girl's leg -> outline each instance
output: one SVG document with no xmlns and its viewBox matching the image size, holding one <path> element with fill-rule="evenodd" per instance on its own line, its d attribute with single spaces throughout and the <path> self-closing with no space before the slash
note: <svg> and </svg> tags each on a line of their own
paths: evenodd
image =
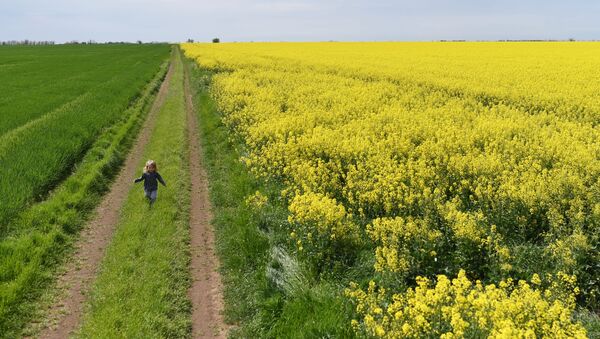
<svg viewBox="0 0 600 339">
<path fill-rule="evenodd" d="M 149 198 L 150 202 L 150 206 L 152 206 L 154 203 L 157 197 L 157 190 L 153 190 L 155 191 L 150 192 Z"/>
<path fill-rule="evenodd" d="M 144 190 L 146 199 L 147 199 L 151 206 L 152 202 L 152 192 L 147 190 Z"/>
</svg>

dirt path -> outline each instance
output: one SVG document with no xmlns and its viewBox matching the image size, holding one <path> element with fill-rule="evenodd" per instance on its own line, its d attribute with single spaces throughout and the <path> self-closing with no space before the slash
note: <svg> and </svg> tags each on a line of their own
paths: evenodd
<svg viewBox="0 0 600 339">
<path fill-rule="evenodd" d="M 124 165 L 108 193 L 96 209 L 94 218 L 88 222 L 75 246 L 76 250 L 72 261 L 67 265 L 65 274 L 58 278 L 57 286 L 65 286 L 65 290 L 57 301 L 50 309 L 47 324 L 38 337 L 42 338 L 66 338 L 76 330 L 80 323 L 87 292 L 91 285 L 95 276 L 106 249 L 111 240 L 119 219 L 119 212 L 132 186 L 132 180 L 140 171 L 139 165 L 145 146 L 150 139 L 155 122 L 157 113 L 163 104 L 168 92 L 168 88 L 173 71 L 173 62 L 172 62 L 149 113 L 133 146 L 125 161 Z"/>
<path fill-rule="evenodd" d="M 197 338 L 227 338 L 228 327 L 223 320 L 222 312 L 224 308 L 220 275 L 218 271 L 219 263 L 218 258 L 215 253 L 214 236 L 211 223 L 212 217 L 208 192 L 208 181 L 206 172 L 202 164 L 201 149 L 198 136 L 198 129 L 189 81 L 189 72 L 184 62 L 184 84 L 190 149 L 189 153 L 191 184 L 190 235 L 191 251 L 191 262 L 190 266 L 192 281 L 192 285 L 188 292 L 193 307 L 192 318 L 192 337 Z"/>
</svg>

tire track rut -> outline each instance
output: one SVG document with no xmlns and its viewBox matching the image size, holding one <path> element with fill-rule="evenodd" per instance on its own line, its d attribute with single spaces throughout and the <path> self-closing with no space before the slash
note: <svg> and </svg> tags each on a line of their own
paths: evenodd
<svg viewBox="0 0 600 339">
<path fill-rule="evenodd" d="M 184 67 L 184 87 L 188 125 L 189 151 L 189 163 L 191 183 L 190 236 L 190 251 L 191 255 L 190 272 L 192 280 L 192 285 L 188 291 L 188 295 L 192 303 L 192 338 L 226 338 L 229 327 L 225 323 L 222 315 L 224 307 L 221 278 L 218 270 L 219 266 L 219 260 L 215 252 L 215 243 L 213 229 L 211 224 L 212 216 L 208 186 L 208 178 L 201 159 L 202 149 L 199 140 L 198 128 L 189 80 L 189 69 L 183 60 Z"/>
</svg>

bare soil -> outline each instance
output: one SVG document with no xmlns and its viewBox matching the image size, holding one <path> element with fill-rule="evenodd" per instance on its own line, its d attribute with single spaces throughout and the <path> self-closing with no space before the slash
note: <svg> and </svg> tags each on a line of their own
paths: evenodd
<svg viewBox="0 0 600 339">
<path fill-rule="evenodd" d="M 188 292 L 193 307 L 192 318 L 192 337 L 197 338 L 226 338 L 229 327 L 224 322 L 222 313 L 224 308 L 221 278 L 218 270 L 219 266 L 219 261 L 215 252 L 214 235 L 211 223 L 212 217 L 208 186 L 208 178 L 202 162 L 202 147 L 199 142 L 197 121 L 189 81 L 189 72 L 185 66 L 184 85 L 188 125 L 189 149 L 189 164 L 191 179 L 190 241 L 191 260 L 190 269 L 192 280 L 192 285 Z"/>
<path fill-rule="evenodd" d="M 68 338 L 80 326 L 84 305 L 89 289 L 93 282 L 106 249 L 111 240 L 118 222 L 121 208 L 124 203 L 131 188 L 132 180 L 140 170 L 139 165 L 145 147 L 151 137 L 157 113 L 164 102 L 168 92 L 168 88 L 173 71 L 173 64 L 172 62 L 149 113 L 131 150 L 127 157 L 121 170 L 109 191 L 95 211 L 95 215 L 84 228 L 75 246 L 76 250 L 72 259 L 67 265 L 64 274 L 58 278 L 57 285 L 64 290 L 48 312 L 48 319 L 39 336 L 41 338 Z"/>
</svg>

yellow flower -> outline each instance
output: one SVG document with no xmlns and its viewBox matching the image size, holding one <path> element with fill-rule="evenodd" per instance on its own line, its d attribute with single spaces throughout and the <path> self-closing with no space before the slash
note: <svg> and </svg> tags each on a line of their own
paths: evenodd
<svg viewBox="0 0 600 339">
<path fill-rule="evenodd" d="M 482 336 L 496 338 L 509 338 L 514 337 L 533 338 L 537 336 L 548 337 L 585 337 L 586 332 L 582 325 L 572 321 L 572 315 L 575 308 L 573 291 L 566 295 L 561 284 L 566 281 L 569 285 L 574 282 L 574 277 L 564 274 L 558 274 L 550 278 L 552 287 L 545 292 L 553 291 L 555 293 L 544 293 L 525 281 L 514 282 L 511 278 L 500 282 L 499 288 L 492 284 L 484 286 L 479 282 L 473 283 L 467 278 L 465 271 L 460 271 L 457 277 L 451 280 L 443 275 L 438 275 L 436 283 L 420 276 L 417 280 L 417 287 L 411 288 L 401 294 L 388 295 L 383 288 L 371 281 L 366 292 L 353 283 L 346 293 L 356 304 L 356 311 L 363 316 L 363 322 L 353 323 L 356 332 L 379 336 L 383 333 L 390 337 L 398 336 L 403 337 L 425 337 L 435 333 L 442 333 L 443 338 Z M 453 330 L 447 332 L 448 327 Z"/>
<path fill-rule="evenodd" d="M 339 257 L 363 241 L 372 246 L 375 270 L 400 281 L 412 281 L 419 274 L 434 275 L 439 268 L 480 267 L 484 279 L 526 271 L 518 244 L 529 245 L 524 239 L 534 239 L 543 256 L 551 258 L 551 272 L 579 272 L 581 261 L 593 253 L 594 220 L 600 220 L 597 179 L 600 168 L 600 129 L 596 128 L 600 108 L 600 43 L 567 43 L 449 43 L 315 43 L 181 44 L 183 52 L 211 74 L 209 91 L 233 140 L 242 142 L 240 162 L 258 179 L 281 185 L 280 200 L 287 205 L 290 240 L 306 260 L 327 260 Z M 381 325 L 387 337 L 418 336 L 443 322 L 439 335 L 469 336 L 476 329 L 492 337 L 529 337 L 533 330 L 537 336 L 579 336 L 584 332 L 567 320 L 580 292 L 572 275 L 532 276 L 531 284 L 498 279 L 487 284 L 471 282 L 463 272 L 453 279 L 440 275 L 435 282 L 419 279 L 413 288 L 387 296 L 373 287 L 363 294 L 353 293 L 358 313 L 378 316 L 358 324 L 366 336 L 379 336 Z M 256 211 L 268 203 L 267 197 L 258 191 L 245 200 Z"/>
</svg>

